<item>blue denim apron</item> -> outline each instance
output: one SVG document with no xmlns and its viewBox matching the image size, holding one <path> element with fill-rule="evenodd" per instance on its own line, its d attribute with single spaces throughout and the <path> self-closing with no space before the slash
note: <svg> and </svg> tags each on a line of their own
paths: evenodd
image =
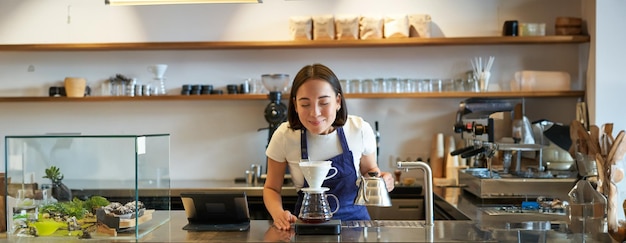
<svg viewBox="0 0 626 243">
<path fill-rule="evenodd" d="M 357 174 L 355 170 L 352 153 L 349 149 L 343 128 L 339 127 L 337 132 L 342 148 L 343 153 L 330 159 L 332 166 L 337 168 L 337 174 L 333 177 L 324 181 L 321 187 L 328 187 L 330 190 L 325 194 L 333 194 L 339 199 L 340 207 L 338 211 L 333 215 L 332 219 L 349 220 L 371 220 L 366 206 L 354 205 L 354 201 L 357 195 L 358 187 L 356 183 L 357 179 Z M 301 137 L 301 156 L 303 160 L 308 160 L 307 144 L 306 135 L 306 130 L 302 128 Z M 299 214 L 303 198 L 303 191 L 298 191 L 298 198 L 294 212 L 294 216 Z M 337 205 L 334 199 L 328 200 L 331 210 L 335 210 Z M 304 187 L 309 187 L 305 179 Z"/>
</svg>

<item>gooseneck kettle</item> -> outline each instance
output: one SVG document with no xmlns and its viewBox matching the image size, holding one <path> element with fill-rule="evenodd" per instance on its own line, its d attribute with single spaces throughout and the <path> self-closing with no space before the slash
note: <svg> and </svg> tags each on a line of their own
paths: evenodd
<svg viewBox="0 0 626 243">
<path fill-rule="evenodd" d="M 354 202 L 355 205 L 373 206 L 384 207 L 388 207 L 392 206 L 391 201 L 385 182 L 382 177 L 378 177 L 378 172 L 368 172 L 368 177 L 361 176 L 361 178 L 356 182 L 359 186 L 358 192 Z"/>
</svg>

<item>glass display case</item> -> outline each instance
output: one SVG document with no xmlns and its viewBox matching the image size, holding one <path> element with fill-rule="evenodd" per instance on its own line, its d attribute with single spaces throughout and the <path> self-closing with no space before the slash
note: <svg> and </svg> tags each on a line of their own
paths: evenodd
<svg viewBox="0 0 626 243">
<path fill-rule="evenodd" d="M 39 136 L 5 136 L 6 198 L 7 237 L 60 237 L 138 239 L 167 222 L 170 217 L 170 172 L 170 134 L 130 135 L 91 135 L 69 134 L 48 134 Z M 168 198 L 160 202 L 158 206 L 143 202 L 143 198 Z"/>
</svg>

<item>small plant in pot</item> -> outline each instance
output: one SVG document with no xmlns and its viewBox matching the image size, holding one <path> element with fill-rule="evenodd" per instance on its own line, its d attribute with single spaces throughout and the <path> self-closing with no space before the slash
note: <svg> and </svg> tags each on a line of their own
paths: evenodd
<svg viewBox="0 0 626 243">
<path fill-rule="evenodd" d="M 60 201 L 69 201 L 72 199 L 72 195 L 71 190 L 61 181 L 64 179 L 64 175 L 61 173 L 59 168 L 55 166 L 51 166 L 50 168 L 45 169 L 45 176 L 42 178 L 47 178 L 51 180 L 52 184 L 52 193 L 53 197 Z"/>
</svg>

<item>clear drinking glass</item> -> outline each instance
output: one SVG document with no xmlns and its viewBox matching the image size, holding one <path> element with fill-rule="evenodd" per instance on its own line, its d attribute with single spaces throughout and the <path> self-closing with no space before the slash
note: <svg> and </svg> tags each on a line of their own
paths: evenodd
<svg viewBox="0 0 626 243">
<path fill-rule="evenodd" d="M 399 85 L 398 80 L 397 78 L 386 78 L 384 82 L 385 93 L 399 93 L 398 90 Z"/>
<path fill-rule="evenodd" d="M 417 91 L 420 92 L 431 92 L 432 90 L 431 85 L 431 81 L 428 79 L 420 79 L 418 80 L 417 81 Z"/>
<path fill-rule="evenodd" d="M 365 93 L 378 93 L 378 86 L 376 82 L 372 79 L 366 79 L 362 80 L 362 92 Z"/>
<path fill-rule="evenodd" d="M 442 92 L 443 90 L 443 80 L 441 79 L 431 79 L 431 92 Z"/>
<path fill-rule="evenodd" d="M 362 93 L 362 81 L 359 79 L 351 79 L 349 82 L 350 89 L 351 93 Z"/>
<path fill-rule="evenodd" d="M 442 86 L 441 91 L 444 92 L 454 92 L 455 90 L 454 84 L 454 80 L 452 79 L 442 79 L 441 82 L 442 82 Z"/>
<path fill-rule="evenodd" d="M 454 91 L 460 92 L 464 92 L 465 90 L 464 80 L 462 79 L 454 79 L 453 82 L 454 87 Z"/>
<path fill-rule="evenodd" d="M 407 91 L 407 90 L 409 79 L 399 79 L 398 82 L 396 89 L 396 93 L 406 93 Z"/>
<path fill-rule="evenodd" d="M 480 91 L 479 87 L 479 83 L 474 79 L 472 78 L 465 80 L 465 91 L 472 92 L 478 92 Z"/>
<path fill-rule="evenodd" d="M 406 88 L 405 92 L 412 93 L 416 92 L 417 90 L 417 80 L 415 79 L 407 79 Z"/>
<path fill-rule="evenodd" d="M 377 93 L 383 93 L 385 92 L 384 87 L 384 78 L 376 78 L 375 77 L 374 82 L 376 85 L 377 89 Z"/>
<path fill-rule="evenodd" d="M 342 86 L 343 93 L 350 93 L 350 88 L 348 80 L 344 79 L 341 79 L 340 82 L 341 88 Z"/>
</svg>

